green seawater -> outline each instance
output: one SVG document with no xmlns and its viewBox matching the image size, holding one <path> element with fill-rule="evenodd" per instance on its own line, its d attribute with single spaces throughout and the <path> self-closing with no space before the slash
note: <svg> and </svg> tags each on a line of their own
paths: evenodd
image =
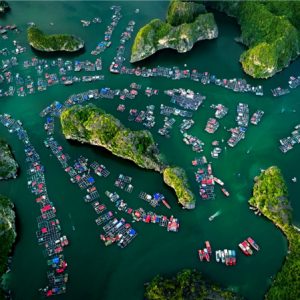
<svg viewBox="0 0 300 300">
<path fill-rule="evenodd" d="M 144 284 L 157 274 L 171 275 L 183 268 L 197 268 L 208 278 L 237 291 L 250 300 L 262 299 L 271 282 L 271 278 L 280 269 L 287 251 L 287 241 L 281 233 L 272 223 L 261 217 L 256 216 L 249 210 L 247 202 L 251 194 L 254 177 L 263 169 L 275 164 L 281 168 L 288 184 L 295 225 L 300 224 L 299 184 L 291 181 L 294 176 L 300 178 L 299 165 L 300 146 L 296 146 L 288 154 L 282 154 L 278 148 L 280 138 L 287 136 L 300 121 L 300 88 L 281 98 L 271 98 L 270 88 L 286 85 L 289 75 L 299 75 L 300 60 L 296 60 L 285 70 L 267 81 L 254 80 L 243 74 L 238 59 L 243 50 L 242 46 L 233 41 L 241 33 L 234 20 L 218 13 L 214 14 L 219 28 L 219 39 L 197 43 L 191 52 L 179 55 L 174 51 L 165 50 L 141 63 L 146 66 L 176 66 L 207 71 L 221 78 L 246 78 L 248 82 L 257 85 L 262 83 L 266 95 L 262 97 L 238 93 L 212 85 L 205 86 L 189 80 L 174 81 L 160 78 L 145 78 L 109 74 L 108 68 L 119 43 L 119 37 L 130 19 L 135 19 L 137 29 L 154 17 L 164 17 L 168 2 L 124 2 L 120 3 L 123 17 L 113 35 L 111 47 L 102 55 L 104 80 L 96 83 L 82 83 L 67 87 L 61 86 L 50 87 L 47 91 L 22 98 L 17 96 L 0 99 L 0 114 L 5 112 L 22 121 L 46 168 L 46 178 L 49 195 L 56 207 L 63 233 L 69 237 L 70 245 L 63 251 L 68 264 L 69 281 L 66 293 L 58 299 L 87 300 L 143 299 Z M 251 114 L 257 109 L 265 110 L 265 115 L 258 127 L 250 125 L 245 139 L 233 149 L 224 150 L 219 159 L 213 161 L 214 174 L 225 182 L 231 196 L 227 199 L 217 187 L 217 198 L 212 201 L 197 200 L 197 208 L 192 211 L 184 211 L 177 205 L 174 192 L 165 186 L 160 174 L 140 169 L 132 163 L 112 156 L 109 152 L 99 148 L 65 141 L 57 121 L 55 137 L 73 159 L 81 155 L 105 164 L 112 173 L 108 178 L 95 178 L 103 201 L 108 207 L 113 208 L 104 194 L 105 190 L 116 191 L 134 208 L 143 207 L 147 210 L 154 209 L 137 197 L 140 191 L 164 193 L 172 207 L 172 212 L 161 206 L 155 211 L 168 215 L 173 214 L 180 219 L 180 232 L 171 233 L 153 224 L 132 223 L 139 235 L 127 248 L 121 249 L 116 246 L 105 247 L 99 238 L 101 231 L 95 224 L 96 213 L 82 199 L 84 193 L 72 184 L 58 162 L 42 144 L 46 134 L 43 129 L 43 119 L 39 117 L 39 112 L 55 100 L 63 102 L 69 95 L 104 86 L 123 89 L 133 82 L 142 83 L 142 91 L 148 86 L 161 90 L 159 95 L 148 98 L 141 93 L 135 100 L 97 100 L 93 102 L 117 117 L 127 126 L 133 129 L 143 129 L 142 125 L 127 121 L 129 108 L 143 109 L 150 104 L 156 105 L 157 124 L 152 131 L 162 152 L 170 163 L 181 166 L 186 170 L 194 193 L 199 193 L 190 161 L 197 155 L 183 143 L 178 127 L 181 119 L 177 117 L 169 140 L 156 133 L 163 123 L 163 119 L 159 114 L 160 103 L 168 105 L 170 99 L 163 94 L 163 90 L 180 87 L 200 92 L 208 98 L 194 116 L 195 126 L 188 132 L 197 136 L 206 143 L 204 154 L 210 158 L 211 142 L 215 139 L 228 139 L 229 134 L 223 127 L 231 128 L 235 125 L 236 105 L 240 102 L 248 103 Z M 16 205 L 18 237 L 14 252 L 10 285 L 15 300 L 40 300 L 38 289 L 46 285 L 46 261 L 36 240 L 35 232 L 37 228 L 36 220 L 39 210 L 34 197 L 27 188 L 25 157 L 21 143 L 1 125 L 0 135 L 8 141 L 21 168 L 20 176 L 15 181 L 0 182 L 0 192 L 13 200 Z M 9 40 L 0 40 L 0 48 L 10 47 L 14 38 L 26 45 L 26 22 L 33 21 L 46 32 L 52 33 L 65 32 L 77 35 L 86 41 L 86 53 L 67 56 L 63 58 L 96 60 L 90 52 L 102 38 L 111 15 L 109 7 L 113 2 L 10 2 L 12 11 L 2 19 L 0 24 L 16 24 L 23 30 L 19 36 L 9 32 Z M 238 243 L 251 235 L 262 249 L 252 257 L 246 257 L 238 251 L 237 266 L 230 268 L 214 262 L 200 264 L 197 254 L 197 248 L 204 248 L 204 240 L 210 240 L 213 249 L 237 249 Z M 220 121 L 221 126 L 214 135 L 207 134 L 204 130 L 207 119 L 215 113 L 209 106 L 220 102 L 230 108 L 229 115 Z M 122 192 L 113 186 L 114 180 L 121 173 L 133 177 L 134 190 L 132 194 Z M 79 19 L 89 19 L 100 16 L 104 22 L 83 29 Z M 38 54 L 29 49 L 25 52 L 17 58 L 22 61 Z M 125 113 L 116 112 L 119 103 L 124 103 L 127 108 Z M 207 218 L 219 210 L 223 212 L 210 223 Z M 26 73 L 20 64 L 13 72 Z M 126 61 L 128 65 L 130 50 L 127 46 Z M 134 14 L 135 8 L 140 8 L 140 14 Z M 126 216 L 119 212 L 117 216 Z"/>
</svg>

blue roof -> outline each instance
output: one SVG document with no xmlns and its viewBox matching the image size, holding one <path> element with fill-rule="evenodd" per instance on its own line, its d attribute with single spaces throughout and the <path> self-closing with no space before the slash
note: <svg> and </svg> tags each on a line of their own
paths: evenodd
<svg viewBox="0 0 300 300">
<path fill-rule="evenodd" d="M 133 235 L 137 233 L 136 232 L 132 227 L 129 232 L 129 234 Z"/>
<path fill-rule="evenodd" d="M 89 183 L 94 183 L 95 181 L 93 177 L 89 177 L 88 180 Z"/>
</svg>

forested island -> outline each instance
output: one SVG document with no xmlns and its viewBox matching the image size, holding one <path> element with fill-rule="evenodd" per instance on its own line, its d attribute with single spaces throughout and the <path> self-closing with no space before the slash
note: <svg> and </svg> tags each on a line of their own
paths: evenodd
<svg viewBox="0 0 300 300">
<path fill-rule="evenodd" d="M 223 289 L 215 284 L 209 282 L 204 279 L 201 273 L 195 270 L 188 270 L 183 270 L 177 273 L 175 277 L 171 278 L 164 278 L 159 275 L 153 278 L 151 282 L 147 284 L 144 297 L 147 300 L 167 300 L 172 299 L 177 300 L 206 300 L 210 299 L 235 300 L 242 299 L 241 297 L 234 293 L 230 291 Z"/>
<path fill-rule="evenodd" d="M 136 36 L 132 47 L 131 58 L 132 63 L 142 60 L 150 56 L 159 50 L 167 48 L 174 49 L 181 53 L 191 50 L 195 42 L 206 39 L 212 39 L 218 37 L 218 30 L 212 13 L 207 13 L 205 8 L 202 4 L 190 1 L 176 0 L 171 0 L 166 17 L 166 22 L 159 19 L 154 19 L 140 29 Z"/>
<path fill-rule="evenodd" d="M 15 224 L 15 214 L 13 209 L 14 205 L 9 199 L 1 195 L 0 196 L 0 282 L 1 284 L 2 275 L 6 272 L 7 266 L 8 257 L 11 251 L 11 249 L 16 237 Z M 4 299 L 4 295 L 2 291 L 0 285 L 0 299 Z"/>
<path fill-rule="evenodd" d="M 27 30 L 27 36 L 29 44 L 35 49 L 40 51 L 47 52 L 54 52 L 58 51 L 73 52 L 80 50 L 84 47 L 84 41 L 79 38 L 72 35 L 64 34 L 57 34 L 47 35 L 36 26 L 30 26 Z"/>
<path fill-rule="evenodd" d="M 165 163 L 162 159 L 156 144 L 151 133 L 147 130 L 134 131 L 127 128 L 117 119 L 113 116 L 107 113 L 101 109 L 93 105 L 82 106 L 76 105 L 63 111 L 60 118 L 63 132 L 66 138 L 103 147 L 110 151 L 115 155 L 134 162 L 137 166 L 147 169 L 151 169 L 163 173 L 165 183 L 175 190 L 178 200 L 185 208 L 195 208 L 195 198 L 188 186 L 185 171 L 177 167 L 173 169 Z"/>
<path fill-rule="evenodd" d="M 208 5 L 236 18 L 241 28 L 241 36 L 238 40 L 249 48 L 240 56 L 240 61 L 245 72 L 255 78 L 267 78 L 272 76 L 277 72 L 288 66 L 290 62 L 296 58 L 299 54 L 300 44 L 300 1 L 218 1 L 216 2 L 207 2 Z"/>
<path fill-rule="evenodd" d="M 266 295 L 266 299 L 272 300 L 277 299 L 300 299 L 300 277 L 298 276 L 300 273 L 300 236 L 299 231 L 296 230 L 292 223 L 292 209 L 288 199 L 288 191 L 283 177 L 279 168 L 274 166 L 262 172 L 259 176 L 255 178 L 255 182 L 253 190 L 253 195 L 249 202 L 249 204 L 259 209 L 263 215 L 273 222 L 276 226 L 280 228 L 287 238 L 289 243 L 289 251 L 281 270 L 277 274 L 269 290 Z"/>
<path fill-rule="evenodd" d="M 18 166 L 18 165 L 13 156 L 9 147 L 4 141 L 0 139 L 0 180 L 5 179 L 15 178 L 17 174 Z"/>
<path fill-rule="evenodd" d="M 10 10 L 9 4 L 5 1 L 0 1 L 0 15 L 5 13 Z"/>
</svg>

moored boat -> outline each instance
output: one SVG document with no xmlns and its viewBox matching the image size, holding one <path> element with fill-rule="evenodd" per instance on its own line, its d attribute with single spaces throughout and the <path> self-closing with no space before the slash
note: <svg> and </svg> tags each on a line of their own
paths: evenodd
<svg viewBox="0 0 300 300">
<path fill-rule="evenodd" d="M 248 242 L 252 247 L 253 248 L 257 251 L 259 251 L 260 248 L 259 247 L 257 243 L 250 237 L 248 237 L 247 240 Z"/>
</svg>

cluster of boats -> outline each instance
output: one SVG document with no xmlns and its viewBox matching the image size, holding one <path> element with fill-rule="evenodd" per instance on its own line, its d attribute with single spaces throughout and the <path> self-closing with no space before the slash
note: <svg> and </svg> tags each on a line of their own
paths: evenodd
<svg viewBox="0 0 300 300">
<path fill-rule="evenodd" d="M 275 97 L 277 97 L 285 95 L 291 92 L 290 91 L 288 88 L 284 88 L 278 87 L 277 88 L 271 89 L 272 95 Z"/>
<path fill-rule="evenodd" d="M 170 137 L 170 133 L 172 129 L 174 124 L 177 121 L 173 118 L 166 117 L 165 116 L 164 121 L 163 127 L 158 129 L 158 132 L 159 134 L 168 138 Z"/>
<path fill-rule="evenodd" d="M 75 61 L 65 60 L 61 58 L 58 58 L 50 61 L 45 59 L 41 59 L 36 57 L 34 57 L 29 60 L 24 60 L 23 65 L 24 69 L 28 69 L 33 68 L 37 71 L 37 75 L 41 75 L 45 72 L 49 72 L 49 70 L 54 70 L 60 74 L 58 75 L 65 75 L 72 71 L 77 72 L 84 71 L 89 72 L 102 71 L 102 58 L 97 58 L 94 62 L 87 60 L 82 61 L 76 60 Z"/>
<path fill-rule="evenodd" d="M 216 262 L 221 262 L 225 264 L 227 266 L 232 266 L 236 265 L 236 251 L 232 249 L 232 250 L 225 249 L 223 250 L 216 250 L 215 253 L 216 258 Z"/>
<path fill-rule="evenodd" d="M 226 265 L 227 266 L 232 266 L 236 265 L 237 256 L 235 250 L 223 249 L 225 250 L 216 250 L 215 253 L 215 258 L 216 262 L 220 262 Z M 249 256 L 253 254 L 253 252 L 252 248 L 257 251 L 260 249 L 256 242 L 250 237 L 249 237 L 245 240 L 239 244 L 239 247 L 245 255 Z M 212 253 L 212 249 L 209 241 L 205 241 L 205 248 L 203 249 L 198 249 L 198 256 L 200 261 L 205 261 L 210 262 L 211 260 Z"/>
<path fill-rule="evenodd" d="M 131 183 L 132 181 L 132 177 L 121 174 L 120 173 L 118 177 L 115 181 L 114 185 L 119 188 L 126 191 L 127 192 L 131 193 L 132 192 L 134 187 Z"/>
<path fill-rule="evenodd" d="M 168 116 L 168 117 L 172 115 L 178 116 L 191 118 L 193 115 L 193 113 L 189 111 L 184 110 L 173 107 L 168 106 L 163 104 L 161 104 L 160 107 L 160 114 L 163 115 Z"/>
<path fill-rule="evenodd" d="M 180 132 L 183 134 L 195 124 L 194 120 L 190 119 L 183 119 L 180 125 L 179 124 Z"/>
<path fill-rule="evenodd" d="M 129 112 L 128 120 L 130 121 L 134 121 L 138 123 L 142 123 L 143 125 L 144 126 L 149 129 L 154 127 L 156 122 L 155 121 L 155 117 L 154 113 L 155 107 L 154 105 L 149 105 L 147 106 L 146 107 L 146 111 L 144 110 L 139 111 L 136 109 L 130 109 Z M 124 110 L 119 104 L 118 108 L 119 111 L 123 111 L 125 110 L 125 106 L 124 105 Z"/>
<path fill-rule="evenodd" d="M 261 250 L 260 249 L 257 243 L 250 237 L 247 238 L 247 239 L 240 243 L 239 242 L 239 247 L 243 253 L 247 256 L 251 256 L 253 253 L 253 249 L 257 251 Z"/>
<path fill-rule="evenodd" d="M 80 21 L 83 27 L 87 27 L 90 26 L 91 23 L 98 24 L 102 22 L 102 21 L 100 17 L 95 17 L 91 20 L 87 20 L 81 19 Z"/>
<path fill-rule="evenodd" d="M 227 142 L 230 147 L 235 147 L 239 141 L 240 141 L 245 138 L 245 134 L 247 130 L 249 122 L 249 109 L 248 104 L 243 103 L 239 103 L 237 107 L 237 115 L 236 119 L 237 123 L 238 126 L 227 130 L 231 132 L 231 136 Z M 262 117 L 265 113 L 261 110 L 256 110 L 250 118 L 251 124 L 256 125 L 260 122 Z"/>
<path fill-rule="evenodd" d="M 68 154 L 63 153 L 63 147 L 56 142 L 53 137 L 48 137 L 45 145 L 49 147 L 62 165 L 65 171 L 69 174 L 71 182 L 77 184 L 81 190 L 86 190 L 87 193 L 84 197 L 84 201 L 91 204 L 92 207 L 98 216 L 95 221 L 98 226 L 102 225 L 110 221 L 114 217 L 114 213 L 111 211 L 106 211 L 106 205 L 97 201 L 100 197 L 96 187 L 94 178 L 90 174 L 90 167 L 99 176 L 107 177 L 110 174 L 104 165 L 94 162 L 89 165 L 88 159 L 82 156 L 75 160 L 73 166 L 69 165 L 68 161 L 70 158 Z M 105 244 L 106 246 L 115 243 L 122 248 L 126 247 L 138 233 L 132 228 L 130 224 L 125 223 L 124 219 L 124 226 L 113 224 L 108 231 L 106 225 L 103 226 L 104 234 L 99 235 L 101 239 Z M 124 201 L 115 202 L 118 200 L 114 198 L 114 201 L 118 210 L 124 210 L 127 205 Z M 125 183 L 130 183 L 132 178 L 121 174 L 117 179 Z"/>
<path fill-rule="evenodd" d="M 228 108 L 226 107 L 222 104 L 216 104 L 218 105 L 213 104 L 210 106 L 211 108 L 216 110 L 215 112 L 215 116 L 217 119 L 221 119 L 226 116 L 228 112 Z"/>
<path fill-rule="evenodd" d="M 44 254 L 48 259 L 49 270 L 47 274 L 48 280 L 48 285 L 40 290 L 44 296 L 50 296 L 64 293 L 66 290 L 66 283 L 68 280 L 68 275 L 66 272 L 67 264 L 63 255 L 63 248 L 69 244 L 67 237 L 61 234 L 61 228 L 60 223 L 56 216 L 56 210 L 48 194 L 45 177 L 45 168 L 41 163 L 39 155 L 31 143 L 26 130 L 23 128 L 22 123 L 18 120 L 14 120 L 9 114 L 0 115 L 0 122 L 7 128 L 10 133 L 15 133 L 24 146 L 24 150 L 27 164 L 27 185 L 31 192 L 36 197 L 35 201 L 39 206 L 40 210 L 40 214 L 37 218 L 38 229 L 36 233 L 38 244 L 44 246 Z"/>
<path fill-rule="evenodd" d="M 91 51 L 91 54 L 94 55 L 98 55 L 106 50 L 111 44 L 111 40 L 112 34 L 114 30 L 118 24 L 122 16 L 120 10 L 121 12 L 121 7 L 119 6 L 113 5 L 115 6 L 111 6 L 110 8 L 113 12 L 111 19 L 111 23 L 107 26 L 106 30 L 104 33 L 104 39 L 98 43 L 95 49 Z"/>
<path fill-rule="evenodd" d="M 260 110 L 258 110 L 251 116 L 250 120 L 251 124 L 255 125 L 259 125 L 258 124 L 261 120 L 262 116 L 264 115 L 264 111 Z"/>
<path fill-rule="evenodd" d="M 211 134 L 215 133 L 215 132 L 219 127 L 219 122 L 214 118 L 209 118 L 206 125 L 205 130 L 207 132 Z"/>
<path fill-rule="evenodd" d="M 291 135 L 285 138 L 280 139 L 280 147 L 279 147 L 282 152 L 285 153 L 292 149 L 293 149 L 294 145 L 300 143 L 300 124 L 297 124 L 294 129 L 291 133 Z"/>
<path fill-rule="evenodd" d="M 205 241 L 205 248 L 203 249 L 198 249 L 198 254 L 200 262 L 201 261 L 206 260 L 204 261 L 210 262 L 210 255 L 212 254 L 212 250 L 210 244 L 210 242 L 209 241 Z"/>
<path fill-rule="evenodd" d="M 133 209 L 115 192 L 106 191 L 105 193 L 106 195 L 119 211 L 123 211 L 132 217 L 133 221 L 158 224 L 159 226 L 166 227 L 167 231 L 177 232 L 179 228 L 179 223 L 178 219 L 172 216 L 169 218 L 163 215 L 159 215 L 151 211 L 146 212 L 143 208 Z M 166 207 L 171 208 L 168 204 L 163 195 L 157 193 L 152 196 L 161 199 L 156 201 L 162 201 Z M 144 200 L 147 196 L 147 194 L 142 192 L 140 195 Z"/>
<path fill-rule="evenodd" d="M 180 88 L 179 89 L 167 90 L 163 92 L 171 97 L 171 103 L 177 104 L 179 106 L 185 109 L 196 111 L 197 111 L 200 106 L 206 98 L 206 97 L 201 95 L 200 93 L 196 93 L 189 89 L 187 90 Z"/>
<path fill-rule="evenodd" d="M 140 198 L 143 200 L 144 200 L 149 203 L 152 207 L 157 207 L 162 201 L 163 205 L 169 209 L 171 209 L 171 208 L 164 195 L 160 193 L 155 193 L 152 195 L 151 195 L 147 193 L 142 191 L 141 193 L 140 191 L 139 198 Z"/>
<path fill-rule="evenodd" d="M 198 138 L 189 134 L 185 133 L 183 133 L 183 142 L 187 145 L 191 146 L 192 150 L 193 151 L 199 153 L 203 151 L 203 149 L 204 145 L 205 145 L 203 141 L 202 141 Z"/>
<path fill-rule="evenodd" d="M 131 36 L 131 35 L 134 30 L 135 21 L 131 20 L 128 24 L 125 30 L 126 31 L 123 31 L 120 37 L 120 44 L 117 50 L 116 56 L 114 57 L 109 69 L 111 73 L 118 74 L 123 67 L 123 64 L 126 59 L 124 55 L 125 53 L 125 44 L 130 40 Z"/>
<path fill-rule="evenodd" d="M 207 157 L 203 156 L 199 158 L 195 158 L 192 162 L 192 165 L 199 168 L 197 170 L 195 173 L 196 182 L 199 183 L 199 193 L 201 198 L 205 200 L 214 199 L 215 197 L 215 191 L 214 187 L 216 182 L 221 187 L 221 191 L 222 191 L 224 195 L 228 197 L 230 195 L 228 191 L 225 189 L 223 181 L 213 175 L 211 163 L 207 163 Z"/>
<path fill-rule="evenodd" d="M 252 86 L 247 83 L 245 79 L 239 79 L 235 78 L 231 79 L 219 79 L 214 75 L 212 75 L 207 72 L 202 73 L 195 69 L 191 70 L 187 69 L 182 70 L 175 66 L 173 67 L 165 67 L 159 66 L 152 68 L 141 67 L 131 68 L 123 66 L 118 69 L 116 73 L 131 75 L 146 77 L 163 77 L 175 80 L 186 79 L 190 79 L 205 85 L 208 84 L 214 84 L 234 91 L 235 92 L 246 92 L 253 93 L 259 96 L 263 96 L 263 90 L 262 86 Z"/>
<path fill-rule="evenodd" d="M 300 84 L 300 76 L 294 77 L 295 76 L 291 76 L 289 79 L 288 83 L 290 88 L 295 89 L 293 88 L 297 88 Z"/>
</svg>

